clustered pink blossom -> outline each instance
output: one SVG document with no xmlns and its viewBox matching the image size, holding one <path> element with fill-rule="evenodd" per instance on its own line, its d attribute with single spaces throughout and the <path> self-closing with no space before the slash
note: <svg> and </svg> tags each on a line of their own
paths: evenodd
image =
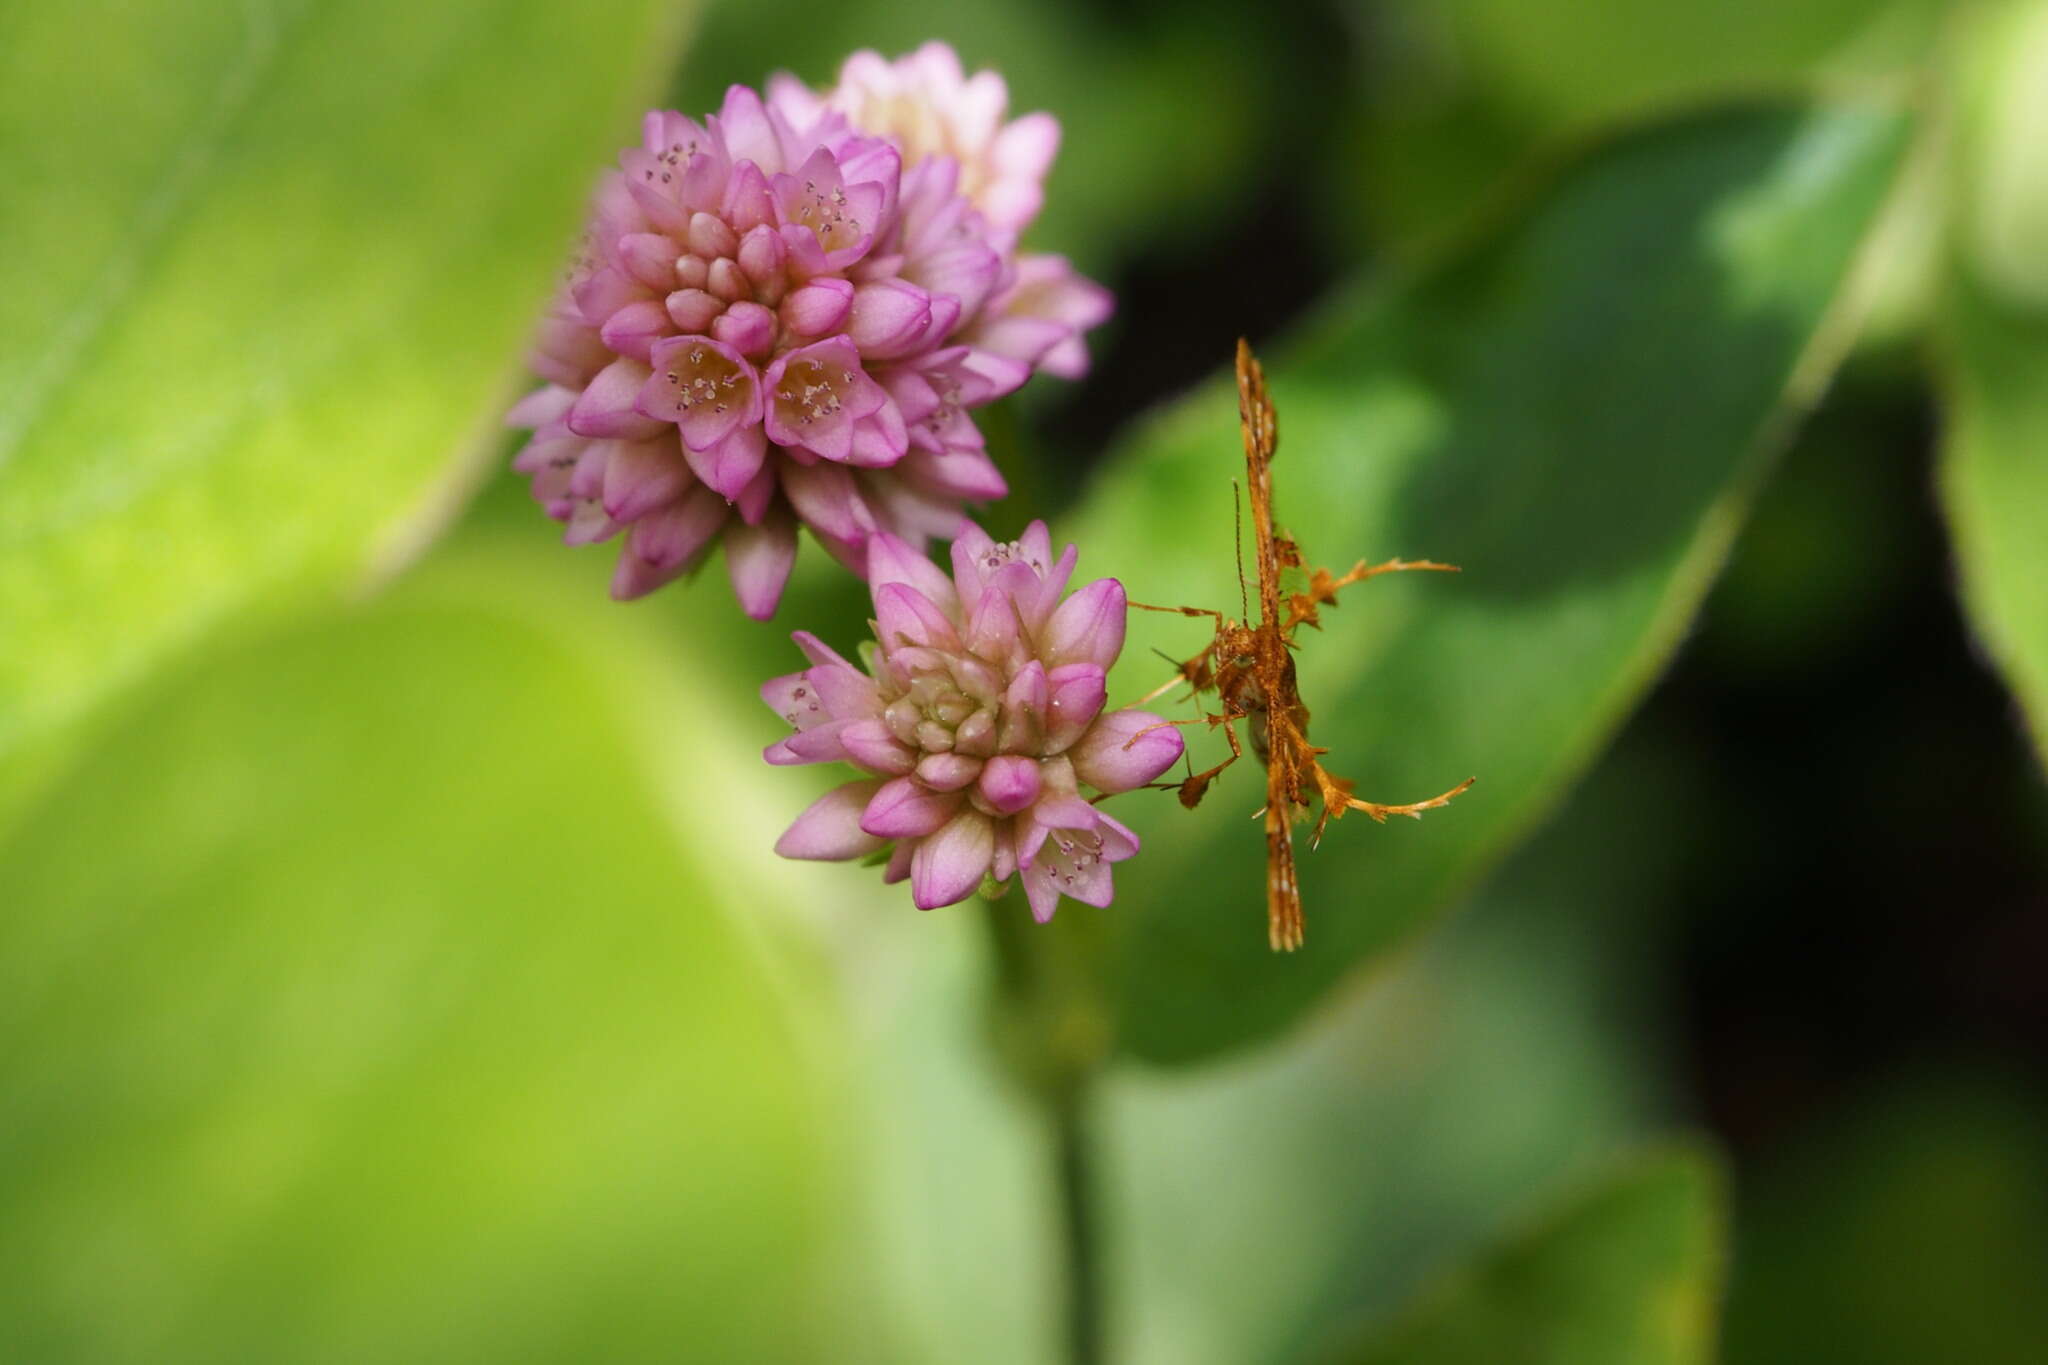
<svg viewBox="0 0 2048 1365">
<path fill-rule="evenodd" d="M 1037 212 L 1058 126 L 1042 113 L 1005 123 L 1007 91 L 993 72 L 965 79 L 951 51 L 935 43 L 894 64 L 866 52 L 848 60 L 839 87 L 818 93 L 782 77 L 768 103 L 738 85 L 704 122 L 657 111 L 599 188 L 581 256 L 543 326 L 531 362 L 546 384 L 515 407 L 509 420 L 534 432 L 514 463 L 572 545 L 623 537 L 612 594 L 636 598 L 686 571 L 722 542 L 736 595 L 749 616 L 772 616 L 792 567 L 800 523 L 855 572 L 868 573 L 868 544 L 882 531 L 914 546 L 958 532 L 964 504 L 1002 497 L 1007 489 L 969 412 L 1018 388 L 1036 368 L 1073 376 L 1087 364 L 1079 335 L 1108 315 L 1108 296 L 1054 256 L 1017 255 L 1016 238 Z"/>
<path fill-rule="evenodd" d="M 961 901 L 984 883 L 1020 877 L 1035 918 L 1049 920 L 1061 895 L 1101 907 L 1113 894 L 1110 866 L 1135 854 L 1138 838 L 1083 793 L 1114 795 L 1150 783 L 1182 756 L 1179 730 L 1138 709 L 1104 712 L 1107 670 L 1122 649 L 1128 611 L 1123 587 L 1114 579 L 1096 580 L 1062 599 L 1077 558 L 1072 545 L 1055 562 L 1045 524 L 1035 521 L 1017 543 L 998 544 L 970 522 L 952 545 L 950 578 L 910 544 L 884 531 L 870 539 L 868 563 L 878 646 L 864 651 L 865 672 L 804 631 L 793 636 L 812 666 L 764 684 L 761 696 L 796 732 L 765 752 L 771 764 L 847 761 L 872 776 L 837 787 L 806 809 L 775 846 L 787 858 L 847 860 L 889 850 L 885 881 L 910 880 L 914 904 L 925 910 Z"/>
</svg>

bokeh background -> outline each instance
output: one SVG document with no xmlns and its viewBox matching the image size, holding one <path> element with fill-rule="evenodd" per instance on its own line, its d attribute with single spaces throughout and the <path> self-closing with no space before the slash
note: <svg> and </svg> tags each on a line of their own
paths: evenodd
<svg viewBox="0 0 2048 1365">
<path fill-rule="evenodd" d="M 1064 1357 L 1060 1220 L 1050 1131 L 1012 1065 L 1020 1052 L 1086 1059 L 1109 1359 L 1132 1362 L 1978 1362 L 2039 1360 L 2048 1325 L 2048 325 L 2048 7 L 2036 3 L 1429 0 L 854 3 L 245 3 L 104 3 L 0 13 L 0 1358 L 27 1361 L 1053 1361 Z M 827 779 L 758 764 L 779 727 L 752 697 L 800 624 L 850 644 L 865 598 L 810 550 L 775 626 L 741 621 L 714 572 L 628 610 L 604 601 L 607 555 L 555 545 L 493 426 L 587 183 L 651 101 L 695 111 L 779 68 L 822 83 L 854 47 L 899 51 L 941 36 L 1067 129 L 1035 247 L 1066 252 L 1120 297 L 1085 382 L 1037 381 L 986 423 L 1015 490 L 991 527 L 1043 517 L 1140 598 L 1229 605 L 1236 434 L 1220 371 L 1240 333 L 1262 347 L 1282 416 L 1281 512 L 1317 560 L 1425 554 L 1466 564 L 1460 580 L 1369 585 L 1303 645 L 1303 685 L 1334 766 L 1394 801 L 1481 776 L 1461 804 L 1413 828 L 1341 823 L 1306 865 L 1310 943 L 1294 961 L 1264 952 L 1250 776 L 1220 784 L 1199 818 L 1160 802 L 1125 814 L 1149 841 L 1107 913 L 1070 905 L 1038 940 L 1059 990 L 1006 1013 L 981 908 L 920 915 L 860 869 L 777 864 L 772 837 Z M 1117 682 L 1133 696 L 1199 643 L 1179 622 L 1144 622 Z"/>
</svg>

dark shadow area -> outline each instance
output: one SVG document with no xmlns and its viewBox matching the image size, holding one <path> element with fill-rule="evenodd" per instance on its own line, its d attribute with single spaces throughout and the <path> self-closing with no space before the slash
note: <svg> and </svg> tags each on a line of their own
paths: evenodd
<svg viewBox="0 0 2048 1365">
<path fill-rule="evenodd" d="M 1987 667 L 1958 614 L 1952 563 L 1933 497 L 1933 415 L 1910 397 L 1865 386 L 1845 394 L 1798 446 L 1761 503 L 1727 580 L 1709 603 L 1698 636 L 1636 723 L 1638 731 L 1683 750 L 1699 784 L 1700 827 L 1677 885 L 1685 1026 L 1699 1100 L 1708 1119 L 1742 1156 L 1894 1067 L 1926 1055 L 1980 1055 L 2048 1073 L 2048 799 L 2011 700 Z"/>
</svg>

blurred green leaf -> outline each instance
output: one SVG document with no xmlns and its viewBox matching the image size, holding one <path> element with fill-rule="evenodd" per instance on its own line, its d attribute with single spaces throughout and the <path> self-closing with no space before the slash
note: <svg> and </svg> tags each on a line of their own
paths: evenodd
<svg viewBox="0 0 2048 1365">
<path fill-rule="evenodd" d="M 1993 296 L 1964 275 L 1951 283 L 1944 312 L 1947 412 L 1942 491 L 1963 572 L 1964 598 L 1976 627 L 2028 715 L 2037 749 L 2048 762 L 2048 361 L 2048 311 L 2026 311 Z"/>
<path fill-rule="evenodd" d="M 1941 323 L 1947 411 L 1942 490 L 1963 572 L 1964 598 L 1974 623 L 2028 715 L 2037 747 L 2048 758 L 2048 499 L 2048 247 L 2048 165 L 2039 154 L 2043 120 L 2048 110 L 2048 3 L 1989 6 L 1959 48 L 1956 225 Z"/>
<path fill-rule="evenodd" d="M 1680 1151 L 1641 1159 L 1531 1230 L 1443 1282 L 1392 1328 L 1371 1332 L 1364 1341 L 1330 1352 L 1331 1365 L 1698 1365 L 1710 1358 L 1723 1252 L 1719 1184 L 1712 1162 L 1697 1154 Z"/>
<path fill-rule="evenodd" d="M 183 669 L 136 694 L 126 714 L 0 847 L 0 1307 L 8 1355 L 45 1361 L 819 1360 L 836 1348 L 828 1237 L 839 1188 L 834 1089 L 801 1002 L 779 989 L 749 926 L 727 921 L 730 870 L 717 813 L 704 812 L 681 847 L 651 777 L 640 706 L 625 705 L 629 650 L 588 650 L 499 583 L 494 595 L 442 574 L 362 612 L 327 617 Z M 675 710 L 709 722 L 708 702 L 683 694 Z"/>
<path fill-rule="evenodd" d="M 1385 1321 L 1435 1278 L 1503 1236 L 1514 1212 L 1551 1204 L 1670 1123 L 1659 1071 L 1664 1035 L 1653 962 L 1668 927 L 1656 912 L 1697 824 L 1679 773 L 1623 750 L 1574 793 L 1560 818 L 1492 875 L 1469 909 L 1286 1042 L 1225 1066 L 1163 1069 L 1126 1065 L 1113 1076 L 1104 1127 L 1114 1143 L 1103 1164 L 1120 1185 L 1112 1223 L 1121 1340 L 1128 1365 L 1231 1365 L 1304 1361 L 1343 1325 Z"/>
<path fill-rule="evenodd" d="M 1764 458 L 1816 392 L 1854 331 L 1842 283 L 1898 169 L 1909 123 L 1878 107 L 1762 109 L 1703 116 L 1618 141 L 1575 168 L 1495 241 L 1436 275 L 1339 306 L 1310 338 L 1266 357 L 1282 432 L 1276 505 L 1314 563 L 1424 555 L 1463 564 L 1463 576 L 1410 575 L 1354 589 L 1321 633 L 1302 632 L 1301 685 L 1332 767 L 1376 801 L 1413 801 L 1477 773 L 1481 783 L 1450 809 L 1384 830 L 1353 816 L 1302 860 L 1309 947 L 1279 959 L 1264 950 L 1263 843 L 1248 816 L 1264 803 L 1263 776 L 1250 760 L 1221 779 L 1196 817 L 1158 796 L 1121 807 L 1154 843 L 1126 877 L 1113 920 L 1121 951 L 1113 983 L 1123 1046 L 1153 1061 L 1193 1061 L 1281 1030 L 1346 973 L 1398 944 L 1540 815 L 1604 740 L 1677 642 L 1719 562 Z M 1229 483 L 1242 472 L 1233 395 L 1217 384 L 1145 427 L 1093 491 L 1074 529 L 1096 572 L 1117 572 L 1137 600 L 1237 609 Z M 1206 642 L 1200 622 L 1136 612 L 1114 694 L 1134 696 L 1172 673 L 1153 651 L 1183 659 Z"/>
<path fill-rule="evenodd" d="M 232 5 L 89 3 L 10 6 L 0 18 L 0 241 L 0 643 L 0 759 L 206 628 L 248 607 L 347 579 L 406 552 L 458 491 L 457 449 L 487 430 L 593 177 L 669 64 L 686 6 L 663 0 L 511 0 L 482 9 L 382 0 L 337 5 L 271 0 Z"/>
<path fill-rule="evenodd" d="M 1372 75 L 1345 162 L 1364 173 L 1331 177 L 1334 188 L 1353 199 L 1346 219 L 1363 216 L 1407 244 L 1465 220 L 1503 178 L 1555 144 L 1623 121 L 1663 115 L 1718 99 L 1798 88 L 1822 81 L 1864 81 L 1910 75 L 1927 53 L 1944 0 L 1735 0 L 1711 6 L 1672 4 L 1665 0 L 1610 0 L 1588 5 L 1532 5 L 1523 0 L 1401 0 L 1373 8 L 1361 57 Z"/>
<path fill-rule="evenodd" d="M 1765 1162 L 1743 1192 L 1738 1215 L 1741 1248 L 1730 1287 L 1724 1358 L 1732 1365 L 1910 1365 L 1949 1360 L 1988 1365 L 2035 1361 L 2048 1334 L 2048 1197 L 2048 1114 L 2039 1080 L 1966 1059 L 1947 1059 L 1892 1079 L 1801 1133 Z"/>
</svg>

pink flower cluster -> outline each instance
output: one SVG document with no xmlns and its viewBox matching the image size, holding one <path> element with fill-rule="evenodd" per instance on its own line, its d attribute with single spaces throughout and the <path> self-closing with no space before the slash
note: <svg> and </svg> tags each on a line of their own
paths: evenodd
<svg viewBox="0 0 2048 1365">
<path fill-rule="evenodd" d="M 910 880 L 914 903 L 925 910 L 961 901 L 984 883 L 1020 877 L 1035 918 L 1048 921 L 1062 895 L 1101 907 L 1113 893 L 1110 866 L 1135 854 L 1138 838 L 1082 792 L 1112 795 L 1148 784 L 1182 756 L 1181 734 L 1149 713 L 1128 709 L 1105 713 L 1107 670 L 1122 649 L 1128 610 L 1124 590 L 1115 579 L 1096 580 L 1062 599 L 1077 558 L 1072 545 L 1055 562 L 1046 526 L 1035 521 L 1018 543 L 997 544 L 971 522 L 952 546 L 950 578 L 907 542 L 881 531 L 869 541 L 869 570 L 878 646 L 864 651 L 867 669 L 858 669 L 807 632 L 794 635 L 812 666 L 764 684 L 762 697 L 796 732 L 765 752 L 771 764 L 846 761 L 872 775 L 829 791 L 800 816 L 775 846 L 787 858 L 846 860 L 890 849 L 885 881 Z"/>
<path fill-rule="evenodd" d="M 817 93 L 783 77 L 768 104 L 740 86 L 702 123 L 666 111 L 646 116 L 641 147 L 627 150 L 599 188 L 582 255 L 543 327 L 531 363 L 547 384 L 517 405 L 509 420 L 534 432 L 514 463 L 572 545 L 624 537 L 612 586 L 616 598 L 636 598 L 684 572 L 722 541 L 736 596 L 751 617 L 772 616 L 792 567 L 800 523 L 849 567 L 866 575 L 870 540 L 883 531 L 913 545 L 957 533 L 964 504 L 1002 497 L 1007 489 L 969 412 L 1014 390 L 1038 367 L 1071 376 L 1086 366 L 1079 334 L 1108 315 L 1109 297 L 1054 256 L 1018 256 L 1015 240 L 1036 212 L 1059 135 L 1045 114 L 1004 123 L 1008 95 L 993 72 L 965 79 L 949 49 L 934 44 L 893 65 L 868 52 L 849 59 L 839 88 Z"/>
</svg>

